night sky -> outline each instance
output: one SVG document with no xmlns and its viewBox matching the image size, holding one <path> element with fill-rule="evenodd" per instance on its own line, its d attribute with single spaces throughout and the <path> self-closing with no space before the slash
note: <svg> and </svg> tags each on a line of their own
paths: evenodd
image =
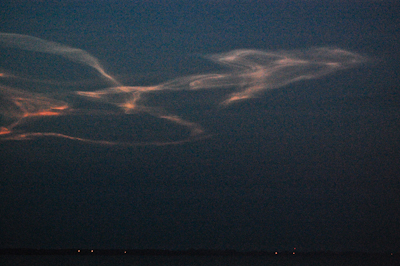
<svg viewBox="0 0 400 266">
<path fill-rule="evenodd" d="M 43 1 L 18 1 L 1 1 L 0 10 L 0 248 L 71 248 L 182 249 L 291 250 L 295 247 L 300 251 L 400 251 L 400 246 L 400 5 L 394 1 L 231 1 L 227 0 L 179 1 L 64 1 L 60 4 Z"/>
</svg>

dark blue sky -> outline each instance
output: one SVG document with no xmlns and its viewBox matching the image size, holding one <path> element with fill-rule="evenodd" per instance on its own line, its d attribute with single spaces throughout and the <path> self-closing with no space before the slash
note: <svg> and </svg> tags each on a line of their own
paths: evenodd
<svg viewBox="0 0 400 266">
<path fill-rule="evenodd" d="M 227 106 L 218 105 L 229 94 L 223 89 L 205 91 L 173 91 L 148 95 L 145 105 L 164 108 L 124 115 L 117 113 L 111 103 L 120 100 L 117 95 L 105 102 L 87 101 L 69 92 L 74 91 L 95 91 L 106 88 L 105 83 L 93 69 L 52 55 L 0 46 L 1 127 L 9 128 L 17 93 L 9 94 L 10 88 L 41 95 L 72 105 L 69 115 L 31 119 L 15 127 L 15 132 L 57 132 L 83 138 L 129 142 L 190 140 L 181 144 L 161 146 L 149 145 L 131 147 L 93 144 L 51 136 L 20 140 L 0 139 L 0 247 L 59 248 L 163 248 L 167 249 L 212 248 L 247 250 L 289 250 L 296 246 L 298 250 L 317 250 L 398 251 L 400 247 L 400 186 L 399 45 L 400 5 L 392 1 L 210 1 L 179 1 L 65 1 L 62 5 L 39 1 L 11 1 L 0 4 L 0 32 L 26 35 L 84 50 L 99 60 L 109 74 L 128 86 L 156 85 L 177 78 L 200 74 L 225 73 L 226 68 L 207 59 L 209 55 L 244 49 L 280 53 L 323 47 L 342 49 L 369 59 L 358 65 L 332 72 L 317 78 L 290 83 Z M 167 123 L 159 117 L 172 114 L 203 127 L 205 138 L 189 138 L 191 127 L 180 123 Z M 315 58 L 299 57 L 318 61 L 324 55 Z M 28 100 L 34 94 L 23 94 Z M 8 75 L 21 77 L 12 80 Z"/>
</svg>

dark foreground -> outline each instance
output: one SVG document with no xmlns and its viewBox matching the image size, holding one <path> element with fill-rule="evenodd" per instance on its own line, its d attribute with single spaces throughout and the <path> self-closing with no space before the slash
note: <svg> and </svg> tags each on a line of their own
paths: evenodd
<svg viewBox="0 0 400 266">
<path fill-rule="evenodd" d="M 100 265 L 104 266 L 111 265 L 134 266 L 149 265 L 170 265 L 225 266 L 232 266 L 291 265 L 295 265 L 299 266 L 308 265 L 340 265 L 344 266 L 363 265 L 367 266 L 386 265 L 399 265 L 400 259 L 400 253 L 365 253 L 345 252 L 341 253 L 329 252 L 291 252 L 282 252 L 275 254 L 275 252 L 240 252 L 232 250 L 192 250 L 180 251 L 158 250 L 118 250 L 60 249 L 56 250 L 42 249 L 2 249 L 0 252 L 0 265 L 6 266 L 17 265 L 25 265 L 29 266 L 44 265 L 55 265 L 62 266 L 72 265 L 76 266 L 91 265 Z"/>
<path fill-rule="evenodd" d="M 182 250 L 172 250 L 150 249 L 34 249 L 22 248 L 20 249 L 0 249 L 0 255 L 115 255 L 157 256 L 287 256 L 294 257 L 326 256 L 365 257 L 389 257 L 400 258 L 400 252 L 395 253 L 385 252 L 367 253 L 369 252 L 303 252 L 283 251 L 279 252 L 261 251 L 247 251 L 225 250 L 194 249 Z"/>
</svg>

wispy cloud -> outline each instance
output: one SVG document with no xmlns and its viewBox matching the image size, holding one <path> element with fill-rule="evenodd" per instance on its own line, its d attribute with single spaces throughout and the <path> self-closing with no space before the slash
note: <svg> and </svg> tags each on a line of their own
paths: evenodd
<svg viewBox="0 0 400 266">
<path fill-rule="evenodd" d="M 25 140 L 40 137 L 58 137 L 90 143 L 133 146 L 142 145 L 166 145 L 184 143 L 209 136 L 205 129 L 198 123 L 186 120 L 178 114 L 171 114 L 161 102 L 159 106 L 150 105 L 147 100 L 147 96 L 169 92 L 184 92 L 219 89 L 225 91 L 225 97 L 219 102 L 219 106 L 226 106 L 262 95 L 264 91 L 279 88 L 298 81 L 318 78 L 356 65 L 366 60 L 358 54 L 341 49 L 329 47 L 313 48 L 305 50 L 285 51 L 236 50 L 225 53 L 205 57 L 218 64 L 225 66 L 226 70 L 219 73 L 210 73 L 181 77 L 160 84 L 149 86 L 132 86 L 124 85 L 104 70 L 98 59 L 83 50 L 25 35 L 4 33 L 0 33 L 0 42 L 2 46 L 37 52 L 53 54 L 93 68 L 109 85 L 98 90 L 87 90 L 77 89 L 67 95 L 72 94 L 84 101 L 91 101 L 101 105 L 114 106 L 115 110 L 109 111 L 100 108 L 95 110 L 77 107 L 64 92 L 39 93 L 20 88 L 0 84 L 1 106 L 0 110 L 3 120 L 0 130 L 0 140 Z M 131 114 L 144 113 L 186 129 L 188 134 L 176 140 L 169 140 L 157 139 L 148 141 L 136 140 L 94 139 L 90 137 L 84 137 L 71 135 L 60 132 L 32 132 L 23 127 L 27 122 L 37 117 L 74 116 L 84 116 L 94 113 L 112 115 L 126 115 L 128 120 Z M 0 80 L 13 79 L 29 82 L 29 78 L 3 72 L 0 76 Z"/>
</svg>

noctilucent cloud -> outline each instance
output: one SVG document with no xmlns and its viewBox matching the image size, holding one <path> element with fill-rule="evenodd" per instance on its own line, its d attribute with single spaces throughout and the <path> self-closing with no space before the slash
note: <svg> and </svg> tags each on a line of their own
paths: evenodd
<svg viewBox="0 0 400 266">
<path fill-rule="evenodd" d="M 161 103 L 149 101 L 149 98 L 160 97 L 165 93 L 172 92 L 176 93 L 213 90 L 219 93 L 207 94 L 211 99 L 203 96 L 203 101 L 209 101 L 221 108 L 262 95 L 265 91 L 279 88 L 298 81 L 315 79 L 365 62 L 367 58 L 355 53 L 334 47 L 318 47 L 305 50 L 283 51 L 264 51 L 247 49 L 235 50 L 224 53 L 204 56 L 205 58 L 223 66 L 225 70 L 217 73 L 205 73 L 181 77 L 150 86 L 130 86 L 119 81 L 105 70 L 98 59 L 85 51 L 27 35 L 0 33 L 0 43 L 3 47 L 34 52 L 45 53 L 63 57 L 69 60 L 95 69 L 105 82 L 98 89 L 90 90 L 80 90 L 79 81 L 76 81 L 75 90 L 62 89 L 67 86 L 61 81 L 51 81 L 58 84 L 56 89 L 47 90 L 50 80 L 39 80 L 12 73 L 5 70 L 0 73 L 0 77 L 3 82 L 0 86 L 1 94 L 1 111 L 4 121 L 0 128 L 0 140 L 27 140 L 39 137 L 58 137 L 95 144 L 128 146 L 149 145 L 167 145 L 183 143 L 211 136 L 200 123 L 191 120 L 178 113 L 174 113 Z M 146 114 L 158 119 L 164 119 L 170 127 L 182 128 L 183 133 L 179 136 L 171 139 L 160 137 L 145 140 L 134 136 L 122 139 L 117 136 L 83 136 L 71 133 L 55 128 L 48 131 L 36 131 L 31 126 L 35 121 L 50 117 L 63 116 L 117 117 L 127 119 L 138 113 Z M 17 85 L 10 85 L 6 82 L 11 80 Z M 77 101 L 81 102 L 78 107 L 73 104 Z"/>
</svg>

